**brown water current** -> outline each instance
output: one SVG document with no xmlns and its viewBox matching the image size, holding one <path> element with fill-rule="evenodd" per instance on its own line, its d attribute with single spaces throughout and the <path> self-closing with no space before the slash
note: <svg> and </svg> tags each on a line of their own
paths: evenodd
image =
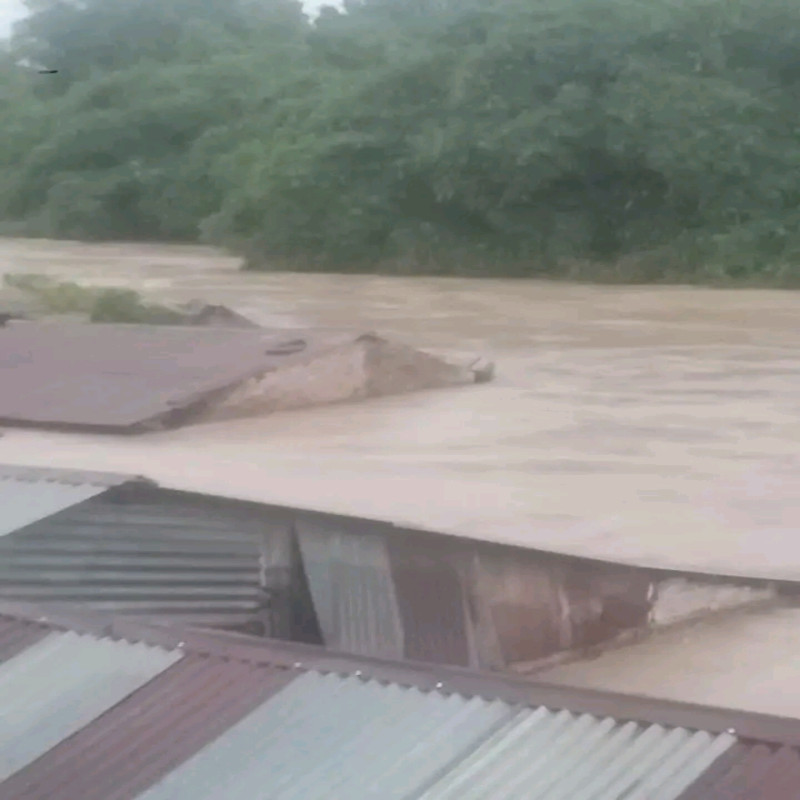
<svg viewBox="0 0 800 800">
<path fill-rule="evenodd" d="M 125 285 L 159 301 L 201 299 L 230 306 L 265 325 L 283 327 L 317 325 L 372 330 L 431 351 L 487 354 L 498 362 L 494 383 L 191 428 L 132 439 L 8 430 L 0 440 L 0 461 L 139 472 L 168 485 L 379 518 L 456 534 L 637 563 L 703 571 L 800 579 L 800 294 L 788 291 L 722 290 L 681 287 L 605 287 L 529 281 L 241 273 L 236 259 L 206 248 L 116 244 L 103 245 L 0 239 L 0 271 L 42 273 L 95 285 Z"/>
</svg>

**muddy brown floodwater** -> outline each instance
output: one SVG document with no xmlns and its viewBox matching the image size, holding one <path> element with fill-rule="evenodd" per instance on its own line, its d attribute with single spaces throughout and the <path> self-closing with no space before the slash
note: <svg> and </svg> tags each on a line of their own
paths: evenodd
<svg viewBox="0 0 800 800">
<path fill-rule="evenodd" d="M 267 326 L 319 325 L 374 330 L 429 350 L 483 352 L 497 360 L 497 379 L 490 384 L 306 411 L 126 439 L 10 430 L 0 439 L 0 461 L 141 472 L 169 485 L 380 518 L 470 536 L 644 564 L 732 574 L 800 578 L 800 358 L 800 293 L 669 287 L 599 287 L 527 281 L 240 273 L 237 260 L 206 248 L 145 245 L 101 245 L 0 239 L 0 270 L 44 273 L 97 285 L 125 285 L 159 301 L 199 298 L 229 305 Z"/>
</svg>

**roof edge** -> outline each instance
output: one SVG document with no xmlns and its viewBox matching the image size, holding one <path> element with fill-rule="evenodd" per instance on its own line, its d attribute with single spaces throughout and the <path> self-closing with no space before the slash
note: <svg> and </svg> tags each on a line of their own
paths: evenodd
<svg viewBox="0 0 800 800">
<path fill-rule="evenodd" d="M 157 486 L 155 482 L 143 476 L 130 474 L 53 468 L 46 467 L 15 465 L 2 463 L 0 467 L 0 480 L 6 479 L 35 482 L 50 482 L 74 485 L 92 485 L 112 488 L 130 483 L 145 484 L 151 486 Z"/>
<path fill-rule="evenodd" d="M 507 702 L 516 705 L 539 706 L 644 723 L 732 734 L 741 739 L 788 746 L 800 747 L 800 720 L 740 710 L 673 701 L 646 696 L 564 686 L 507 675 L 481 673 L 457 667 L 364 657 L 332 651 L 319 646 L 259 638 L 230 632 L 205 630 L 188 626 L 159 624 L 133 617 L 116 617 L 75 607 L 54 607 L 20 603 L 0 603 L 0 614 L 23 622 L 165 648 L 301 671 L 314 671 L 370 679 L 417 689 Z"/>
<path fill-rule="evenodd" d="M 362 514 L 309 500 L 301 505 L 266 491 L 256 493 L 218 486 L 213 492 L 202 487 L 158 476 L 157 484 L 160 488 L 189 495 L 205 495 L 233 501 L 255 504 L 264 508 L 365 523 L 374 526 L 383 526 L 383 530 L 409 531 L 434 536 L 441 539 L 485 546 L 505 548 L 550 557 L 561 558 L 614 567 L 621 567 L 667 575 L 681 575 L 699 578 L 718 578 L 745 582 L 800 583 L 800 577 L 795 573 L 787 574 L 771 569 L 734 569 L 729 566 L 714 569 L 713 565 L 680 562 L 657 557 L 610 557 L 594 550 L 587 552 L 583 543 L 571 546 L 547 546 L 543 543 L 525 544 L 515 537 L 496 533 L 482 533 L 472 529 L 442 525 L 435 527 L 411 518 L 393 518 L 388 515 Z"/>
</svg>

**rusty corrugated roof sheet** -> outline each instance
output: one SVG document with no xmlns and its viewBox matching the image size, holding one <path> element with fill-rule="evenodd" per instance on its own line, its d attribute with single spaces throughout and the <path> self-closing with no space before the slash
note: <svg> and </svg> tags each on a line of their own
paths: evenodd
<svg viewBox="0 0 800 800">
<path fill-rule="evenodd" d="M 89 800 L 132 800 L 238 721 L 243 716 L 294 677 L 292 673 L 269 665 L 227 660 L 218 656 L 193 654 L 187 656 L 97 720 L 57 746 L 0 785 L 0 800 L 53 800 L 57 798 Z"/>
<path fill-rule="evenodd" d="M 182 657 L 179 651 L 67 631 L 52 631 L 49 635 L 0 664 L 0 780 L 7 779 L 82 729 Z"/>
<path fill-rule="evenodd" d="M 341 656 L 318 648 L 168 627 L 153 627 L 96 617 L 84 623 L 99 626 L 106 650 L 116 637 L 122 651 L 139 641 L 173 650 L 181 658 L 108 710 L 0 784 L 0 800 L 142 800 L 146 798 L 250 800 L 345 796 L 353 800 L 424 800 L 455 797 L 477 800 L 530 800 L 534 797 L 604 800 L 785 800 L 800 783 L 800 721 L 590 691 L 567 689 L 460 670 Z M 94 647 L 90 636 L 72 637 L 89 643 L 86 656 L 60 666 L 78 675 Z M 0 619 L 0 643 L 5 624 L 13 628 L 21 623 Z M 18 616 L 35 611 L 0 607 Z M 68 695 L 80 704 L 80 693 Z"/>
<path fill-rule="evenodd" d="M 0 422 L 103 429 L 132 429 L 194 405 L 212 392 L 232 387 L 251 376 L 266 372 L 293 359 L 303 358 L 355 337 L 351 335 L 253 329 L 178 327 L 137 325 L 86 325 L 75 323 L 46 323 L 16 322 L 0 327 Z"/>
</svg>

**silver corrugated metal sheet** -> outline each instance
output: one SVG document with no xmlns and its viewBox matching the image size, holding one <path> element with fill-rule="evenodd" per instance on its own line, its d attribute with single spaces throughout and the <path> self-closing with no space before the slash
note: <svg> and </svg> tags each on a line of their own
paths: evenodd
<svg viewBox="0 0 800 800">
<path fill-rule="evenodd" d="M 181 654 L 148 646 L 68 633 L 53 633 L 0 666 L 0 780 L 4 780 L 80 729 L 178 660 Z"/>
<path fill-rule="evenodd" d="M 387 674 L 372 660 L 369 679 L 362 677 L 357 661 L 337 660 L 343 674 L 315 671 L 308 665 L 275 667 L 273 657 L 284 663 L 288 652 L 242 646 L 241 640 L 212 634 L 180 643 L 181 657 L 158 648 L 69 633 L 51 633 L 39 641 L 22 632 L 31 645 L 0 665 L 0 799 L 8 800 L 88 797 L 121 800 L 492 800 L 671 800 L 739 798 L 780 800 L 795 796 L 800 766 L 797 723 L 784 719 L 686 706 L 684 719 L 700 730 L 630 720 L 680 719 L 680 706 L 639 697 L 602 699 L 601 693 L 581 692 L 573 699 L 583 707 L 613 707 L 619 718 L 529 706 L 530 693 L 557 709 L 570 704 L 569 692 L 542 685 L 517 694 L 518 705 L 473 695 L 475 691 L 497 692 L 501 682 L 461 673 L 430 689 L 430 676 L 392 664 Z M 6 632 L 31 626 L 42 632 L 44 625 L 0 618 Z M 716 734 L 727 723 L 740 734 Z M 163 642 L 168 627 L 152 631 Z M 470 694 L 443 693 L 458 686 Z"/>
<path fill-rule="evenodd" d="M 259 580 L 259 547 L 264 527 L 256 517 L 228 507 L 210 510 L 201 503 L 163 495 L 134 502 L 115 502 L 102 498 L 82 504 L 0 540 L 0 598 L 37 603 L 78 602 L 95 610 L 146 615 L 162 615 L 231 617 L 231 621 L 252 618 L 261 603 Z"/>
<path fill-rule="evenodd" d="M 427 791 L 418 796 L 420 800 L 561 800 L 674 800 L 737 740 L 733 736 L 651 726 L 574 714 L 567 711 L 554 712 L 540 708 L 521 710 L 501 729 L 496 732 L 457 767 L 442 777 Z"/>
<path fill-rule="evenodd" d="M 333 797 L 354 800 L 630 800 L 674 800 L 736 742 L 735 737 L 556 711 L 515 707 L 502 702 L 442 694 L 310 672 L 303 675 L 143 795 L 140 800 L 239 800 L 326 800 Z"/>
<path fill-rule="evenodd" d="M 46 470 L 37 470 L 0 466 L 0 536 L 4 536 L 25 526 L 43 519 L 105 492 L 112 486 L 120 484 L 130 479 L 125 477 L 107 476 Z"/>
<path fill-rule="evenodd" d="M 309 673 L 304 674 L 142 796 L 142 800 L 247 800 L 262 798 L 273 800 L 330 800 L 335 797 L 350 800 L 405 800 L 435 777 L 442 768 L 459 760 L 509 715 L 509 707 L 504 703 L 422 692 L 393 685 Z"/>
<path fill-rule="evenodd" d="M 385 541 L 372 523 L 373 530 L 362 533 L 361 527 L 369 527 L 369 523 L 352 520 L 343 523 L 334 519 L 324 520 L 300 515 L 296 523 L 296 529 L 311 594 L 325 643 L 328 647 L 351 653 L 390 658 L 402 658 L 404 650 L 403 630 Z"/>
</svg>

